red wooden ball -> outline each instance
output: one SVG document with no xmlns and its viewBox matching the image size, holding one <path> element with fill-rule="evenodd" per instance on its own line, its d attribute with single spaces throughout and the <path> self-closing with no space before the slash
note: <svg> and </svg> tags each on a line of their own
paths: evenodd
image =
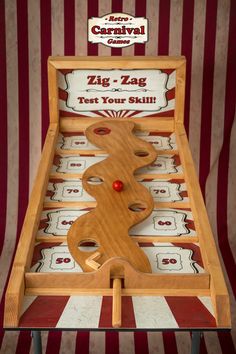
<svg viewBox="0 0 236 354">
<path fill-rule="evenodd" d="M 123 182 L 119 180 L 115 180 L 112 185 L 113 189 L 118 192 L 122 191 L 124 186 Z"/>
</svg>

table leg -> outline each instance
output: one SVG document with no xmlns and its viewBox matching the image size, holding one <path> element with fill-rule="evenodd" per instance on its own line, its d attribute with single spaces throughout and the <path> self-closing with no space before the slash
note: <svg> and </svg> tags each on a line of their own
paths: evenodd
<svg viewBox="0 0 236 354">
<path fill-rule="evenodd" d="M 192 337 L 191 350 L 191 354 L 199 354 L 200 348 L 200 341 L 202 333 L 202 332 L 201 332 L 196 331 L 192 332 Z"/>
<path fill-rule="evenodd" d="M 42 349 L 41 332 L 39 331 L 34 331 L 30 332 L 32 333 L 33 342 L 34 354 L 42 354 Z"/>
</svg>

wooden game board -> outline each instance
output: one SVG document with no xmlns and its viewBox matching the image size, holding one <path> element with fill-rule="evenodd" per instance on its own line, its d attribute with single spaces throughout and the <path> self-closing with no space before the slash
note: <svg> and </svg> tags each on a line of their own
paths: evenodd
<svg viewBox="0 0 236 354">
<path fill-rule="evenodd" d="M 53 302 L 56 296 L 59 302 L 66 297 L 79 296 L 89 308 L 101 307 L 101 298 L 113 296 L 112 325 L 116 327 L 132 327 L 122 315 L 122 306 L 128 308 L 124 298 L 131 297 L 137 314 L 136 324 L 141 316 L 137 307 L 154 308 L 157 297 L 164 297 L 172 304 L 186 305 L 190 299 L 198 298 L 212 303 L 214 322 L 211 318 L 204 326 L 219 328 L 231 328 L 229 298 L 215 244 L 195 171 L 183 123 L 185 80 L 185 59 L 181 57 L 88 57 L 67 57 L 53 58 L 48 60 L 50 117 L 50 123 L 36 179 L 27 211 L 8 286 L 5 302 L 4 324 L 6 328 L 29 327 L 32 322 L 28 314 L 21 316 L 36 296 L 43 305 L 43 298 Z M 116 154 L 122 143 L 122 138 L 117 144 L 117 135 L 114 144 L 95 143 L 91 131 L 100 127 L 119 132 L 125 126 L 134 126 L 134 134 L 122 136 L 126 143 L 148 147 L 151 161 L 144 156 L 139 157 L 145 166 L 134 166 L 129 178 L 130 184 L 137 186 L 139 198 L 149 198 L 145 207 L 137 201 L 136 210 L 131 210 L 132 224 L 122 246 L 117 248 L 111 237 L 122 223 L 111 207 L 115 200 L 122 214 L 123 193 L 108 188 L 106 193 L 97 195 L 99 184 L 93 181 L 92 187 L 84 188 L 89 169 L 99 173 L 98 166 L 105 165 L 102 173 L 114 174 L 122 180 L 118 167 L 114 164 L 117 159 L 126 166 L 125 171 L 132 165 L 124 151 Z M 82 73 L 82 78 L 94 74 L 93 84 L 100 88 L 103 73 L 109 74 L 114 84 L 119 72 L 126 76 L 131 73 L 146 73 L 149 78 L 156 75 L 165 78 L 164 107 L 149 111 L 144 107 L 155 102 L 143 91 L 145 103 L 135 104 L 133 109 L 126 109 L 123 96 L 123 106 L 118 104 L 118 109 L 95 109 L 98 99 L 82 100 L 83 112 L 68 103 L 73 97 L 68 80 L 70 74 L 79 87 L 81 81 L 76 77 Z M 76 224 L 95 214 L 98 219 L 98 210 L 104 200 L 109 207 L 105 219 L 99 219 L 103 230 L 109 225 L 111 236 L 107 245 L 103 238 L 99 242 L 88 234 L 86 242 L 79 243 L 78 249 L 71 240 L 76 238 L 83 225 L 76 229 Z M 93 307 L 89 302 L 92 297 L 98 299 L 99 306 L 93 303 Z M 112 164 L 106 166 L 110 154 L 114 154 Z M 139 93 L 145 83 L 139 81 Z M 113 88 L 111 97 L 120 91 Z M 142 220 L 138 220 L 140 214 L 146 215 Z M 165 328 L 165 319 L 163 325 L 159 323 L 159 328 Z M 197 326 L 193 317 L 192 327 Z M 91 327 L 98 327 L 99 320 Z M 45 321 L 40 327 L 48 327 Z M 186 324 L 191 327 L 191 319 Z M 107 88 L 105 80 L 103 90 Z M 116 199 L 110 200 L 111 194 Z M 138 85 L 134 79 L 133 86 Z M 203 321 L 199 327 L 204 327 Z"/>
</svg>

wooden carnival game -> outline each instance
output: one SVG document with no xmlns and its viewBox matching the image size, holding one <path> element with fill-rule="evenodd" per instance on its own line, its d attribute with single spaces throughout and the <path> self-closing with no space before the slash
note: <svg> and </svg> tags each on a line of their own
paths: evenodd
<svg viewBox="0 0 236 354">
<path fill-rule="evenodd" d="M 223 329 L 231 326 L 229 298 L 215 244 L 194 167 L 184 126 L 185 57 L 49 57 L 48 64 L 50 123 L 36 179 L 27 211 L 6 294 L 4 321 L 5 328 L 134 328 L 201 328 Z M 74 298 L 79 308 L 75 317 L 70 314 L 70 320 L 65 320 L 65 310 Z M 93 312 L 93 319 L 79 319 L 84 307 Z M 55 320 L 51 323 L 47 312 L 49 307 L 55 308 Z M 109 312 L 110 320 L 103 320 L 105 311 Z M 104 311 L 105 303 L 109 310 Z"/>
</svg>

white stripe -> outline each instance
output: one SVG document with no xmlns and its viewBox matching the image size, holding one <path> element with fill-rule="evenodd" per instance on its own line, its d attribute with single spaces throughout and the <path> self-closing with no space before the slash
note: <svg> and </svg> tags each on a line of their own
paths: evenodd
<svg viewBox="0 0 236 354">
<path fill-rule="evenodd" d="M 177 347 L 178 353 L 184 354 L 188 354 L 191 353 L 191 340 L 190 333 L 188 332 L 175 332 L 175 335 Z"/>
<path fill-rule="evenodd" d="M 75 353 L 76 341 L 77 332 L 75 331 L 63 331 L 62 333 L 60 349 L 60 354 L 62 354 Z"/>
<path fill-rule="evenodd" d="M 30 142 L 29 151 L 29 191 L 31 192 L 41 154 L 41 84 L 40 54 L 40 2 L 28 1 L 28 24 L 29 32 L 28 30 L 29 40 L 29 125 L 29 138 Z"/>
<path fill-rule="evenodd" d="M 236 160 L 235 156 L 236 148 L 236 117 L 235 117 L 233 125 L 231 134 L 230 147 L 229 170 L 228 189 L 228 208 L 227 206 L 228 213 L 227 217 L 228 225 L 228 238 L 234 259 L 236 262 L 236 231 L 235 227 L 236 213 L 236 178 L 235 180 L 236 172 Z"/>
<path fill-rule="evenodd" d="M 172 56 L 181 55 L 181 42 L 182 36 L 181 38 L 182 32 L 182 26 L 183 6 L 183 0 L 173 0 L 175 1 L 171 1 L 170 14 L 170 25 L 169 46 L 169 55 L 174 55 Z"/>
<path fill-rule="evenodd" d="M 191 84 L 190 99 L 190 116 L 189 137 L 190 145 L 197 172 L 199 171 L 200 149 L 201 118 L 202 83 L 203 73 L 203 63 L 204 45 L 205 23 L 205 5 L 206 5 L 205 1 L 195 1 L 194 6 L 194 20 L 193 37 L 192 60 Z"/>
<path fill-rule="evenodd" d="M 148 20 L 148 40 L 145 47 L 145 54 L 148 55 L 157 55 L 157 45 L 159 20 L 159 0 L 151 0 L 147 1 L 146 17 Z"/>
<path fill-rule="evenodd" d="M 105 332 L 90 332 L 89 349 L 89 354 L 98 354 L 99 351 L 99 354 L 105 354 Z"/>
<path fill-rule="evenodd" d="M 135 354 L 134 340 L 134 336 L 133 332 L 119 332 L 119 354 Z"/>
<path fill-rule="evenodd" d="M 0 348 L 1 353 L 3 354 L 7 354 L 7 353 L 11 354 L 15 353 L 17 346 L 18 341 L 19 333 L 18 331 L 6 331 L 3 338 L 2 345 Z"/>
<path fill-rule="evenodd" d="M 51 30 L 52 40 L 52 55 L 56 56 L 57 55 L 64 55 L 64 0 L 55 0 L 51 2 L 52 22 Z"/>
<path fill-rule="evenodd" d="M 224 117 L 225 104 L 224 100 L 225 96 L 225 92 L 227 61 L 228 37 L 229 19 L 230 3 L 227 1 L 218 1 L 217 18 L 216 35 L 215 52 L 214 75 L 213 97 L 212 118 L 211 143 L 211 167 L 218 158 L 223 142 L 224 121 L 223 117 Z"/>
<path fill-rule="evenodd" d="M 172 72 L 169 76 L 168 83 L 167 81 L 167 86 L 168 90 L 169 90 L 175 87 L 176 85 L 176 71 Z"/>
<path fill-rule="evenodd" d="M 211 314 L 214 318 L 215 317 L 214 312 L 214 310 L 212 304 L 211 298 L 206 296 L 199 296 L 198 298 L 201 302 L 207 309 Z"/>
<path fill-rule="evenodd" d="M 102 301 L 102 296 L 71 296 L 65 307 L 59 320 L 56 326 L 58 328 L 98 328 Z"/>
<path fill-rule="evenodd" d="M 167 303 L 164 297 L 156 296 L 147 296 L 149 297 L 141 296 L 136 296 L 132 298 L 135 316 L 136 326 L 138 328 L 177 328 L 179 327 L 170 308 Z"/>
<path fill-rule="evenodd" d="M 37 297 L 38 296 L 24 296 L 23 301 L 22 307 L 21 311 L 20 316 L 22 316 L 34 301 Z"/>
<path fill-rule="evenodd" d="M 98 17 L 101 17 L 109 13 L 111 13 L 111 0 L 101 0 L 103 1 L 99 1 Z M 111 54 L 111 47 L 106 46 L 102 44 L 99 44 L 98 47 L 98 55 L 105 56 L 110 56 Z"/>
<path fill-rule="evenodd" d="M 123 13 L 129 14 L 133 16 L 135 16 L 135 0 L 130 0 L 128 1 L 123 1 Z M 134 55 L 134 45 L 131 45 L 131 46 L 123 48 L 122 49 L 122 55 L 125 56 Z"/>
<path fill-rule="evenodd" d="M 217 236 L 217 215 L 216 211 L 217 201 L 217 195 L 216 191 L 218 179 L 218 161 L 219 155 L 223 142 L 224 120 L 224 114 L 225 104 L 224 100 L 225 96 L 226 72 L 227 60 L 228 34 L 230 5 L 229 1 L 218 1 L 217 17 L 216 36 L 215 52 L 214 75 L 213 98 L 211 133 L 211 158 L 210 156 L 211 167 L 206 186 L 206 204 L 209 217 L 213 230 L 213 234 Z M 219 238 L 215 237 L 217 243 Z"/>
<path fill-rule="evenodd" d="M 47 342 L 48 338 L 49 331 L 41 331 L 42 345 L 42 353 L 46 353 Z"/>
<path fill-rule="evenodd" d="M 75 54 L 78 55 L 87 55 L 87 4 L 87 0 L 75 0 Z"/>
<path fill-rule="evenodd" d="M 204 335 L 205 342 L 207 350 L 207 354 L 221 354 L 222 352 L 218 336 L 219 335 L 215 332 L 205 332 Z"/>
<path fill-rule="evenodd" d="M 18 112 L 18 88 L 17 81 L 18 83 L 17 50 L 16 16 L 16 3 L 13 1 L 8 1 L 5 3 L 6 7 L 5 22 L 6 20 L 6 42 L 7 68 L 7 76 L 8 124 L 8 168 L 7 203 L 7 208 L 5 237 L 0 264 L 0 298 L 1 298 L 8 273 L 15 244 L 17 223 L 18 207 L 18 186 L 19 164 L 19 144 L 18 133 L 19 129 Z"/>
<path fill-rule="evenodd" d="M 165 350 L 163 341 L 163 337 L 162 332 L 149 332 L 147 333 L 148 339 L 148 345 L 149 353 L 165 354 Z"/>
<path fill-rule="evenodd" d="M 66 90 L 67 86 L 66 79 L 65 81 L 65 77 L 59 70 L 58 73 L 58 87 L 63 90 Z"/>
</svg>

